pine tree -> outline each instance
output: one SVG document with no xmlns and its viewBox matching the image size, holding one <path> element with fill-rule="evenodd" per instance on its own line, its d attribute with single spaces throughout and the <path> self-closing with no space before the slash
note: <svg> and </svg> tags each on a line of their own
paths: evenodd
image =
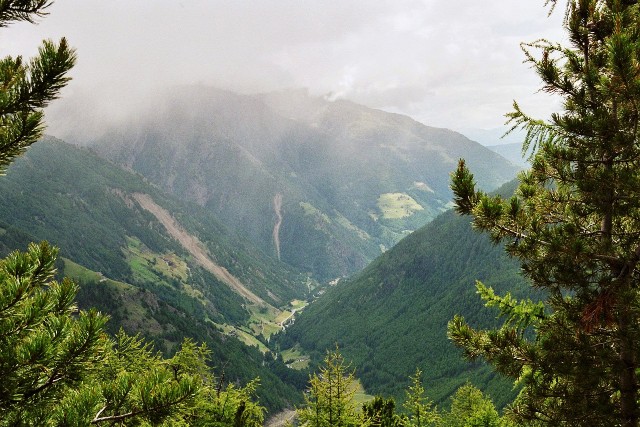
<svg viewBox="0 0 640 427">
<path fill-rule="evenodd" d="M 74 50 L 69 47 L 66 39 L 62 38 L 58 43 L 48 40 L 44 41 L 37 56 L 26 62 L 19 56 L 14 58 L 9 56 L 0 60 L 0 171 L 1 174 L 13 159 L 41 137 L 44 130 L 43 117 L 43 108 L 54 99 L 69 80 L 67 73 L 75 63 L 76 58 Z M 0 2 L 0 27 L 5 27 L 13 22 L 20 21 L 34 22 L 35 19 L 46 14 L 46 8 L 51 4 L 51 0 L 6 0 Z"/>
<path fill-rule="evenodd" d="M 107 317 L 94 310 L 79 311 L 74 303 L 78 285 L 67 279 L 57 283 L 54 279 L 57 250 L 44 242 L 30 245 L 25 253 L 16 251 L 0 262 L 0 426 L 170 425 L 260 426 L 263 420 L 263 409 L 252 400 L 257 380 L 240 389 L 234 386 L 219 387 L 207 366 L 208 350 L 187 341 L 172 359 L 164 359 L 143 340 L 121 333 L 112 340 L 103 332 Z M 38 55 L 27 64 L 19 57 L 0 60 L 0 173 L 29 146 L 40 138 L 44 129 L 42 110 L 69 80 L 66 74 L 75 62 L 75 54 L 64 38 L 58 43 L 44 41 Z M 1 0 L 0 5 L 0 28 L 16 21 L 32 22 L 43 15 L 51 0 Z"/>
<path fill-rule="evenodd" d="M 151 350 L 149 344 L 121 333 L 113 340 L 104 333 L 105 316 L 95 311 L 78 311 L 73 301 L 78 288 L 71 280 L 53 281 L 56 250 L 45 243 L 31 245 L 26 253 L 15 252 L 0 262 L 0 393 L 0 426 L 31 425 L 47 425 L 70 426 L 119 422 L 123 425 L 136 425 L 143 421 L 157 423 L 169 420 L 180 420 L 195 410 L 206 398 L 208 369 L 205 364 L 206 349 L 198 349 L 189 343 L 171 359 L 165 360 Z M 191 416 L 195 420 L 203 420 L 207 414 L 203 412 Z"/>
<path fill-rule="evenodd" d="M 380 396 L 375 396 L 373 400 L 363 404 L 362 411 L 364 418 L 369 420 L 371 427 L 401 427 L 405 425 L 402 418 L 395 412 L 395 402 L 393 398 L 384 398 Z"/>
<path fill-rule="evenodd" d="M 509 117 L 515 127 L 522 126 L 527 132 L 525 145 L 534 148 L 531 170 L 521 174 L 518 192 L 508 200 L 476 190 L 473 176 L 461 160 L 452 182 L 457 212 L 473 215 L 474 227 L 490 233 L 495 242 L 504 242 L 508 253 L 520 260 L 523 273 L 543 295 L 544 302 L 519 301 L 495 295 L 490 288 L 479 283 L 477 288 L 489 305 L 498 307 L 506 322 L 499 330 L 474 330 L 459 316 L 450 323 L 449 336 L 472 358 L 482 357 L 523 386 L 521 394 L 511 409 L 519 420 L 536 420 L 550 425 L 593 426 L 639 426 L 638 385 L 640 326 L 639 268 L 640 252 L 640 106 L 640 5 L 634 0 L 569 0 L 567 6 L 564 26 L 568 34 L 569 48 L 543 40 L 523 45 L 527 58 L 543 81 L 543 89 L 562 98 L 564 108 L 547 122 L 528 117 L 516 103 Z M 541 50 L 539 57 L 531 52 Z"/>
<path fill-rule="evenodd" d="M 451 408 L 443 417 L 443 421 L 441 425 L 444 427 L 500 427 L 505 426 L 502 421 L 493 403 L 488 397 L 484 396 L 482 392 L 471 384 L 465 384 L 458 389 L 451 399 Z"/>
<path fill-rule="evenodd" d="M 48 418 L 53 403 L 59 401 L 69 387 L 78 386 L 106 349 L 107 343 L 102 331 L 106 318 L 95 311 L 83 312 L 74 318 L 75 307 L 72 301 L 78 288 L 70 281 L 57 282 L 52 281 L 56 251 L 45 243 L 38 245 L 32 244 L 26 253 L 15 252 L 0 263 L 0 377 L 0 411 L 3 415 L 0 425 L 19 425 L 27 420 Z"/>
<path fill-rule="evenodd" d="M 406 392 L 406 398 L 404 403 L 404 407 L 408 414 L 408 419 L 407 426 L 418 427 L 422 427 L 438 425 L 440 418 L 437 409 L 430 400 L 426 397 L 425 390 L 422 384 L 422 372 L 418 367 L 414 375 L 410 377 L 411 383 Z"/>
<path fill-rule="evenodd" d="M 332 352 L 328 352 L 324 360 L 324 365 L 320 369 L 319 373 L 310 376 L 308 391 L 305 395 L 305 406 L 298 410 L 298 417 L 302 425 L 312 427 L 339 426 L 344 427 L 369 425 L 357 414 L 354 400 L 355 390 L 355 376 L 337 349 Z"/>
</svg>

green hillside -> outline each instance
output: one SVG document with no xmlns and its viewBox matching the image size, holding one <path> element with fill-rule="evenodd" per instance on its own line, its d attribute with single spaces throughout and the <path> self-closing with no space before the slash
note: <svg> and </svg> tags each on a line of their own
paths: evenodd
<svg viewBox="0 0 640 427">
<path fill-rule="evenodd" d="M 263 343 L 271 333 L 280 330 L 275 319 L 288 308 L 291 301 L 305 298 L 310 284 L 307 277 L 266 256 L 246 241 L 225 229 L 202 207 L 173 199 L 147 183 L 138 175 L 124 170 L 90 153 L 49 137 L 31 147 L 25 155 L 17 159 L 0 182 L 0 195 L 4 206 L 0 213 L 0 251 L 3 255 L 15 249 L 24 249 L 29 241 L 47 240 L 61 248 L 60 272 L 77 280 L 81 285 L 79 300 L 82 307 L 96 306 L 113 317 L 109 327 L 114 331 L 122 327 L 130 333 L 139 333 L 153 340 L 157 348 L 170 355 L 186 335 L 208 344 L 212 349 L 218 369 L 224 370 L 228 380 L 246 382 L 257 376 L 261 376 L 264 386 L 260 392 L 263 402 L 272 409 L 280 408 L 299 399 L 298 391 L 290 384 L 303 385 L 305 377 L 299 378 L 280 362 L 275 362 Z M 143 201 L 153 201 L 153 208 L 167 211 L 186 239 L 178 243 L 156 212 L 149 211 Z M 246 293 L 239 293 L 237 286 L 242 286 Z"/>
<path fill-rule="evenodd" d="M 161 96 L 146 110 L 143 106 L 134 119 L 120 123 L 99 123 L 97 127 L 106 131 L 87 140 L 82 129 L 68 136 L 75 143 L 87 145 L 100 154 L 139 173 L 151 182 L 178 197 L 197 203 L 213 213 L 227 226 L 247 237 L 266 253 L 323 281 L 351 274 L 363 268 L 383 251 L 445 210 L 451 197 L 448 180 L 458 158 L 465 157 L 476 173 L 479 182 L 487 188 L 494 188 L 513 177 L 517 168 L 498 155 L 453 131 L 425 126 L 405 116 L 383 112 L 345 101 L 332 102 L 295 91 L 249 96 L 203 87 L 181 87 Z M 390 194 L 397 200 L 410 200 L 409 204 L 388 205 Z"/>
<path fill-rule="evenodd" d="M 431 398 L 441 403 L 468 379 L 493 397 L 496 404 L 503 405 L 512 399 L 511 383 L 498 377 L 491 368 L 479 363 L 472 365 L 463 360 L 460 352 L 446 338 L 446 324 L 456 314 L 462 314 L 473 325 L 491 325 L 495 320 L 475 293 L 474 281 L 478 279 L 500 291 L 509 290 L 516 294 L 525 289 L 516 263 L 506 257 L 502 248 L 492 245 L 486 236 L 472 231 L 468 219 L 447 211 L 423 228 L 413 233 L 377 259 L 360 274 L 331 288 L 307 308 L 281 338 L 280 343 L 284 349 L 297 344 L 317 359 L 337 343 L 345 357 L 351 360 L 367 392 L 371 394 L 391 395 L 401 400 L 410 376 L 418 366 L 424 372 L 425 386 Z"/>
<path fill-rule="evenodd" d="M 79 306 L 84 309 L 94 307 L 111 316 L 107 326 L 108 331 L 114 335 L 121 327 L 129 334 L 139 333 L 168 355 L 172 354 L 185 337 L 190 337 L 200 343 L 206 343 L 212 354 L 213 367 L 226 383 L 245 383 L 259 376 L 261 386 L 257 392 L 260 402 L 272 413 L 300 402 L 302 389 L 306 382 L 306 374 L 288 369 L 283 363 L 275 359 L 270 353 L 264 354 L 256 347 L 247 346 L 234 337 L 221 333 L 215 325 L 189 314 L 185 311 L 166 302 L 150 291 L 128 284 L 107 279 L 64 258 L 59 275 L 73 278 L 81 287 L 77 299 Z"/>
<path fill-rule="evenodd" d="M 61 247 L 62 255 L 111 278 L 128 282 L 141 281 L 157 281 L 163 274 L 162 268 L 152 268 L 150 273 L 135 264 L 141 260 L 140 251 L 155 255 L 176 254 L 187 261 L 194 283 L 206 281 L 208 287 L 215 287 L 219 298 L 242 300 L 208 273 L 195 265 L 190 254 L 168 234 L 163 224 L 136 201 L 135 194 L 145 194 L 170 213 L 185 231 L 199 240 L 215 262 L 224 267 L 254 292 L 271 304 L 278 305 L 303 296 L 307 293 L 306 277 L 265 255 L 250 243 L 230 232 L 218 222 L 212 214 L 199 206 L 169 197 L 137 175 L 111 164 L 88 152 L 54 139 L 49 139 L 35 145 L 24 158 L 18 159 L 0 183 L 0 194 L 5 203 L 0 215 L 0 220 L 39 239 L 46 239 Z M 227 313 L 229 307 L 216 307 L 218 312 Z"/>
</svg>

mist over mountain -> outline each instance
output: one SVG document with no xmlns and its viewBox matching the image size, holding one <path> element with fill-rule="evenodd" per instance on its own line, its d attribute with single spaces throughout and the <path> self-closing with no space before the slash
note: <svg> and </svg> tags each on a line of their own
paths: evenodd
<svg viewBox="0 0 640 427">
<path fill-rule="evenodd" d="M 132 117 L 114 123 L 93 121 L 90 127 L 101 132 L 90 139 L 81 124 L 62 136 L 138 173 L 177 197 L 197 203 L 216 215 L 225 225 L 247 237 L 266 253 L 321 280 L 344 276 L 357 271 L 412 231 L 427 223 L 448 207 L 452 195 L 448 187 L 449 174 L 460 156 L 465 158 L 483 187 L 491 189 L 512 178 L 518 168 L 496 154 L 456 132 L 425 126 L 406 116 L 371 109 L 348 101 L 311 97 L 304 91 L 286 91 L 257 95 L 243 95 L 201 86 L 184 86 L 159 95 Z"/>
<path fill-rule="evenodd" d="M 7 224 L 0 245 L 8 249 L 29 240 L 47 239 L 63 248 L 63 272 L 84 284 L 79 298 L 84 306 L 97 306 L 113 315 L 115 325 L 142 332 L 169 353 L 183 335 L 213 343 L 220 360 L 230 360 L 238 351 L 247 353 L 250 360 L 237 356 L 252 369 L 228 368 L 240 379 L 259 372 L 258 363 L 269 367 L 271 390 L 262 393 L 272 409 L 296 400 L 292 390 L 303 385 L 305 373 L 283 367 L 299 350 L 303 361 L 309 353 L 315 361 L 337 341 L 356 368 L 367 391 L 401 398 L 407 377 L 419 366 L 439 385 L 430 392 L 440 402 L 469 377 L 503 403 L 512 395 L 487 368 L 467 367 L 446 339 L 443 325 L 457 312 L 473 317 L 482 304 L 471 295 L 470 278 L 501 277 L 501 284 L 514 278 L 512 267 L 480 236 L 471 235 L 467 222 L 444 213 L 450 206 L 449 174 L 463 156 L 483 188 L 492 189 L 515 176 L 518 166 L 455 131 L 425 126 L 409 117 L 368 108 L 348 101 L 309 96 L 304 90 L 247 95 L 192 85 L 167 92 L 140 104 L 138 114 L 114 120 L 102 119 L 81 103 L 67 111 L 72 118 L 87 110 L 86 119 L 62 134 L 83 150 L 52 139 L 40 143 L 14 165 L 0 189 L 0 194 L 12 206 L 0 220 Z M 319 293 L 317 281 L 328 282 L 360 271 L 373 261 L 361 274 Z M 19 190 L 43 181 L 31 189 L 30 203 L 19 208 Z M 295 321 L 283 338 L 270 342 L 295 315 Z M 235 344 L 226 351 L 223 342 L 228 338 Z M 313 293 L 318 299 L 305 308 Z"/>
</svg>

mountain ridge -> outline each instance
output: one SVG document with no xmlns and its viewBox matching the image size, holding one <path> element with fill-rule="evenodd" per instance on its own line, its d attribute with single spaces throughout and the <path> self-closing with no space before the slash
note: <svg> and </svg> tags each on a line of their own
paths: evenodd
<svg viewBox="0 0 640 427">
<path fill-rule="evenodd" d="M 447 178 L 459 158 L 464 156 L 477 172 L 477 179 L 488 188 L 494 188 L 514 176 L 517 169 L 501 157 L 455 132 L 440 128 L 430 128 L 408 117 L 368 108 L 348 101 L 330 101 L 294 91 L 254 95 L 245 95 L 199 86 L 182 88 L 159 97 L 151 114 L 144 109 L 133 119 L 106 128 L 104 134 L 89 141 L 72 140 L 88 146 L 102 156 L 129 168 L 173 195 L 199 204 L 214 213 L 227 226 L 251 240 L 266 253 L 323 281 L 327 281 L 356 272 L 407 234 L 423 225 L 447 208 L 451 196 Z M 276 212 L 273 200 L 279 193 L 283 199 Z"/>
</svg>

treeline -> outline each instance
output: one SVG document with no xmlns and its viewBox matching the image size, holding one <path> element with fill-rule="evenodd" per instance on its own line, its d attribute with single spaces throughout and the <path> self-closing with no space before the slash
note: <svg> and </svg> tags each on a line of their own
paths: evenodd
<svg viewBox="0 0 640 427">
<path fill-rule="evenodd" d="M 423 427 L 510 427 L 515 425 L 510 419 L 499 414 L 492 401 L 477 388 L 468 383 L 460 387 L 451 398 L 449 409 L 438 409 L 426 395 L 422 378 L 422 373 L 418 368 L 410 380 L 410 384 L 406 390 L 402 407 L 398 407 L 394 399 L 377 396 L 372 400 L 365 403 L 359 409 L 355 401 L 354 374 L 338 350 L 327 353 L 319 372 L 311 376 L 304 406 L 297 410 L 298 421 L 302 425 L 321 427 L 328 426 Z"/>
</svg>

